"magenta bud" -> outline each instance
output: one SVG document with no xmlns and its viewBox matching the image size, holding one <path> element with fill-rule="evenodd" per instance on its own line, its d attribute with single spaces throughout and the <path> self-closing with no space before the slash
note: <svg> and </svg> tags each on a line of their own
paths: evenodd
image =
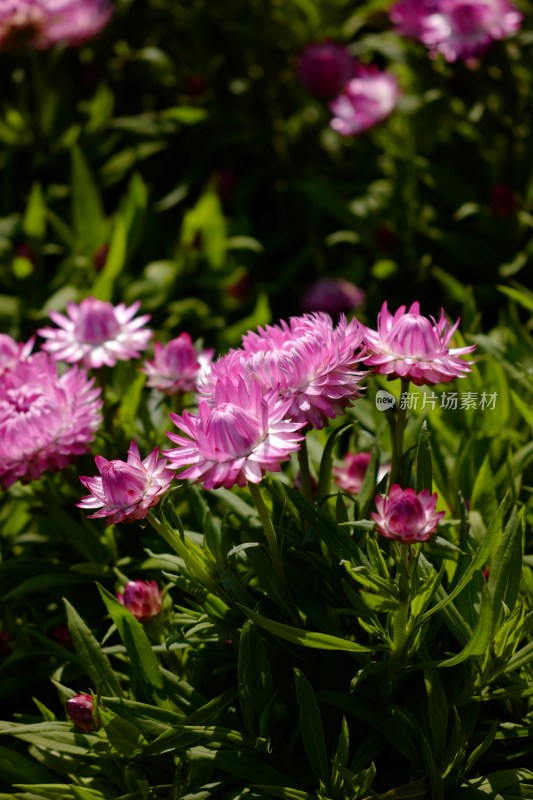
<svg viewBox="0 0 533 800">
<path fill-rule="evenodd" d="M 135 617 L 139 622 L 144 623 L 148 621 L 159 614 L 161 610 L 162 598 L 162 593 L 155 581 L 129 581 L 126 585 L 122 594 L 117 593 L 117 598 Z"/>
<path fill-rule="evenodd" d="M 301 304 L 303 312 L 310 313 L 319 311 L 326 312 L 336 320 L 342 314 L 349 314 L 365 302 L 365 293 L 354 284 L 342 278 L 333 278 L 325 277 L 312 284 L 303 296 Z"/>
<path fill-rule="evenodd" d="M 79 730 L 85 732 L 91 732 L 95 730 L 95 725 L 93 719 L 93 699 L 90 694 L 81 693 L 71 698 L 67 701 L 66 707 L 68 715 L 74 726 Z M 100 720 L 98 720 L 97 727 L 100 727 Z"/>
<path fill-rule="evenodd" d="M 355 75 L 355 62 L 344 47 L 333 41 L 326 41 L 321 43 L 312 43 L 308 44 L 301 55 L 298 67 L 298 71 L 301 82 L 308 90 L 312 94 L 318 98 L 329 99 L 342 90 L 346 84 Z"/>
</svg>

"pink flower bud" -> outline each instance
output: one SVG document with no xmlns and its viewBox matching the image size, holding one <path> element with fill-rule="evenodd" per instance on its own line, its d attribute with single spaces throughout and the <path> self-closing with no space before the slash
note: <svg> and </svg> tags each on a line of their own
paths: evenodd
<svg viewBox="0 0 533 800">
<path fill-rule="evenodd" d="M 378 533 L 388 538 L 407 543 L 427 541 L 436 530 L 440 519 L 444 516 L 444 512 L 436 512 L 437 493 L 432 494 L 426 489 L 417 494 L 412 488 L 402 489 L 398 484 L 394 484 L 391 488 L 387 497 L 379 495 L 375 498 L 377 512 L 372 512 L 371 516 L 376 523 Z"/>
<path fill-rule="evenodd" d="M 325 277 L 312 284 L 305 293 L 301 303 L 303 311 L 308 313 L 317 312 L 326 312 L 334 319 L 338 319 L 341 314 L 349 314 L 365 302 L 365 293 L 354 284 L 342 278 L 333 278 Z"/>
<path fill-rule="evenodd" d="M 352 58 L 344 47 L 332 41 L 327 41 L 320 43 L 311 43 L 307 45 L 300 58 L 298 69 L 300 80 L 310 93 L 321 99 L 329 99 L 343 89 L 345 85 L 354 74 L 355 66 Z"/>
<path fill-rule="evenodd" d="M 93 719 L 93 700 L 91 695 L 82 693 L 68 699 L 66 706 L 67 712 L 74 726 L 79 730 L 85 732 L 91 732 L 95 730 L 95 725 Z M 99 719 L 96 727 L 100 727 L 101 723 Z"/>
<path fill-rule="evenodd" d="M 117 593 L 117 598 L 135 617 L 139 622 L 144 623 L 156 616 L 160 613 L 162 601 L 162 593 L 155 581 L 146 581 L 138 580 L 136 581 L 129 581 L 126 585 L 122 594 Z"/>
</svg>

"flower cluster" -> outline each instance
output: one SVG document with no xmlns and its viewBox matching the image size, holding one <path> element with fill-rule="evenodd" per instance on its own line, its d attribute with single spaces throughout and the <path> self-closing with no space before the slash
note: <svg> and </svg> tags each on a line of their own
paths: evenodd
<svg viewBox="0 0 533 800">
<path fill-rule="evenodd" d="M 326 41 L 321 43 L 310 43 L 302 53 L 299 63 L 299 76 L 301 81 L 308 90 L 318 98 L 331 101 L 329 107 L 333 115 L 331 127 L 343 135 L 351 136 L 360 134 L 384 120 L 396 107 L 400 94 L 398 82 L 394 76 L 373 66 L 362 65 L 350 56 L 346 48 L 332 41 Z"/>
<path fill-rule="evenodd" d="M 400 34 L 417 39 L 428 48 L 432 56 L 442 54 L 448 62 L 452 62 L 480 56 L 493 41 L 503 39 L 517 33 L 522 21 L 522 14 L 512 6 L 509 0 L 403 0 L 393 6 L 390 12 L 391 19 Z"/>
<path fill-rule="evenodd" d="M 0 7 L 0 50 L 18 50 L 28 46 L 40 49 L 47 49 L 59 43 L 68 46 L 78 46 L 95 37 L 106 27 L 112 17 L 112 8 L 108 0 L 2 0 Z"/>
<path fill-rule="evenodd" d="M 84 370 L 74 367 L 59 375 L 54 361 L 45 353 L 38 353 L 28 358 L 27 347 L 22 347 L 18 353 L 19 360 L 5 370 L 0 383 L 0 486 L 6 488 L 17 480 L 26 483 L 40 477 L 44 471 L 61 469 L 71 462 L 74 457 L 86 452 L 101 421 L 101 412 L 102 403 L 99 389 L 95 388 Z"/>
</svg>

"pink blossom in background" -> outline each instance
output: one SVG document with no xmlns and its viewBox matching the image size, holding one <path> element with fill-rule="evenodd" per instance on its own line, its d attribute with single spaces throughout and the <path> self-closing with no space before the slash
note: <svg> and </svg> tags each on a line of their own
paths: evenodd
<svg viewBox="0 0 533 800">
<path fill-rule="evenodd" d="M 162 593 L 155 581 L 148 581 L 139 580 L 135 581 L 129 581 L 124 588 L 123 593 L 117 593 L 117 598 L 135 617 L 139 622 L 144 623 L 148 621 L 159 614 L 161 610 L 162 600 Z"/>
<path fill-rule="evenodd" d="M 365 329 L 364 337 L 370 356 L 364 359 L 364 363 L 372 368 L 375 373 L 387 375 L 392 378 L 406 378 L 418 385 L 432 385 L 464 377 L 471 369 L 472 361 L 462 361 L 461 356 L 472 352 L 476 345 L 452 349 L 448 346 L 459 324 L 459 319 L 449 328 L 442 309 L 438 323 L 433 317 L 428 318 L 420 314 L 419 302 L 414 302 L 406 313 L 406 306 L 402 306 L 392 315 L 388 310 L 387 302 L 385 302 L 378 316 L 378 330 Z"/>
<path fill-rule="evenodd" d="M 13 338 L 6 334 L 0 334 L 0 377 L 5 370 L 14 368 L 19 362 L 27 360 L 31 353 L 34 343 L 34 336 L 26 343 L 22 343 L 16 342 Z"/>
<path fill-rule="evenodd" d="M 198 350 L 194 344 L 189 334 L 183 333 L 173 339 L 166 345 L 156 342 L 154 346 L 154 359 L 146 361 L 143 366 L 143 370 L 148 377 L 147 386 L 171 394 L 190 392 L 196 391 L 198 380 L 204 372 L 208 370 L 214 354 L 213 349 Z"/>
<path fill-rule="evenodd" d="M 321 43 L 311 43 L 307 45 L 300 57 L 298 68 L 299 79 L 311 94 L 321 99 L 329 99 L 342 90 L 346 84 L 355 74 L 355 63 L 345 47 L 333 41 L 328 40 Z"/>
<path fill-rule="evenodd" d="M 427 541 L 436 530 L 445 512 L 436 512 L 436 505 L 438 498 L 437 493 L 432 494 L 426 489 L 417 494 L 412 488 L 402 489 L 398 484 L 394 484 L 386 497 L 379 495 L 375 498 L 377 512 L 372 512 L 371 517 L 375 521 L 378 533 L 387 538 L 407 543 Z"/>
<path fill-rule="evenodd" d="M 93 697 L 88 694 L 82 693 L 76 695 L 68 700 L 66 704 L 67 713 L 74 726 L 79 730 L 85 732 L 91 732 L 95 730 L 95 724 L 93 718 Z M 100 727 L 100 720 L 98 720 L 97 727 Z"/>
<path fill-rule="evenodd" d="M 442 54 L 447 61 L 465 60 L 482 54 L 493 41 L 507 38 L 518 32 L 524 16 L 507 0 L 436 0 L 436 2 L 416 2 L 416 0 L 404 0 L 391 8 L 391 18 L 401 33 L 418 39 L 429 48 L 431 55 Z"/>
<path fill-rule="evenodd" d="M 90 443 L 101 422 L 101 411 L 102 403 L 99 389 L 93 387 L 93 379 L 89 380 L 85 371 L 75 367 L 58 376 L 56 363 L 45 353 L 36 354 L 5 371 L 0 382 L 0 486 L 5 488 L 18 480 L 27 483 L 38 478 L 46 471 L 63 469 L 77 456 L 88 451 Z"/>
<path fill-rule="evenodd" d="M 321 311 L 327 313 L 333 318 L 337 318 L 342 314 L 349 314 L 365 302 L 365 293 L 354 284 L 342 278 L 333 278 L 325 277 L 318 280 L 307 289 L 302 298 L 301 305 L 304 312 L 309 313 Z"/>
<path fill-rule="evenodd" d="M 283 398 L 290 400 L 286 414 L 291 420 L 320 429 L 331 419 L 342 413 L 361 393 L 360 381 L 364 374 L 356 369 L 362 357 L 363 327 L 355 320 L 347 321 L 342 315 L 336 328 L 330 316 L 323 312 L 298 317 L 249 332 L 243 337 L 241 350 L 233 350 L 213 364 L 211 371 L 200 384 L 200 394 L 211 404 L 218 378 L 245 374 L 261 385 L 264 391 L 276 389 Z"/>
<path fill-rule="evenodd" d="M 101 456 L 96 456 L 95 460 L 100 476 L 90 477 L 84 476 L 79 479 L 91 493 L 81 499 L 77 506 L 86 510 L 96 510 L 89 518 L 107 518 L 107 524 L 115 524 L 123 521 L 128 522 L 145 518 L 151 507 L 157 504 L 168 489 L 175 474 L 167 467 L 167 460 L 159 457 L 158 447 L 154 449 L 145 459 L 141 460 L 138 446 L 132 441 L 128 452 L 127 461 L 115 460 L 109 461 Z"/>
<path fill-rule="evenodd" d="M 204 485 L 208 489 L 222 487 L 230 488 L 234 485 L 244 486 L 247 482 L 260 483 L 265 471 L 279 471 L 281 463 L 289 458 L 291 452 L 298 450 L 303 437 L 298 433 L 303 424 L 286 420 L 286 414 L 292 400 L 281 399 L 277 390 L 265 391 L 258 383 L 237 374 L 233 377 L 221 377 L 216 381 L 211 404 L 200 400 L 198 414 L 191 414 L 185 411 L 182 417 L 171 413 L 171 419 L 184 435 L 168 433 L 169 439 L 179 446 L 164 452 L 174 469 L 186 467 L 178 476 Z"/>
<path fill-rule="evenodd" d="M 345 491 L 354 494 L 359 493 L 363 484 L 372 456 L 371 452 L 361 452 L 359 453 L 347 453 L 341 466 L 335 466 L 333 469 L 334 478 L 338 486 Z"/>
<path fill-rule="evenodd" d="M 98 368 L 104 366 L 114 366 L 118 360 L 129 360 L 138 358 L 148 345 L 152 332 L 144 327 L 151 315 L 135 316 L 140 306 L 139 300 L 128 307 L 124 303 L 114 306 L 110 303 L 90 297 L 81 301 L 79 305 L 71 302 L 67 304 L 67 316 L 55 311 L 50 311 L 50 316 L 57 328 L 48 327 L 38 330 L 39 335 L 47 340 L 43 345 L 43 349 L 50 353 L 54 359 L 71 363 L 82 362 L 86 368 Z"/>
<path fill-rule="evenodd" d="M 78 46 L 95 37 L 106 27 L 112 16 L 112 5 L 106 0 L 0 0 L 0 50 L 17 50 L 29 46 L 39 49 L 47 49 L 56 44 L 67 46 Z"/>
<path fill-rule="evenodd" d="M 351 136 L 360 134 L 381 122 L 392 113 L 398 102 L 400 95 L 400 89 L 396 78 L 389 73 L 381 71 L 372 66 L 358 66 L 356 77 L 349 81 L 342 92 L 330 104 L 330 109 L 333 115 L 330 125 L 334 130 L 345 136 Z"/>
</svg>

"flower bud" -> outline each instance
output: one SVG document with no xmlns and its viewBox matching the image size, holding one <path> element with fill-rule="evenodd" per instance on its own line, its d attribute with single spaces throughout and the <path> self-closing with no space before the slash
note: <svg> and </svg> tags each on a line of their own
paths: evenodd
<svg viewBox="0 0 533 800">
<path fill-rule="evenodd" d="M 135 617 L 139 622 L 144 623 L 156 616 L 160 613 L 162 601 L 162 594 L 156 582 L 139 580 L 137 581 L 129 581 L 126 585 L 122 594 L 117 593 L 117 598 Z"/>
<path fill-rule="evenodd" d="M 67 702 L 66 707 L 68 715 L 74 726 L 79 730 L 85 732 L 91 732 L 95 730 L 95 725 L 93 719 L 93 697 L 88 694 L 82 693 L 70 698 Z M 98 720 L 97 727 L 100 727 L 100 720 Z"/>
</svg>

